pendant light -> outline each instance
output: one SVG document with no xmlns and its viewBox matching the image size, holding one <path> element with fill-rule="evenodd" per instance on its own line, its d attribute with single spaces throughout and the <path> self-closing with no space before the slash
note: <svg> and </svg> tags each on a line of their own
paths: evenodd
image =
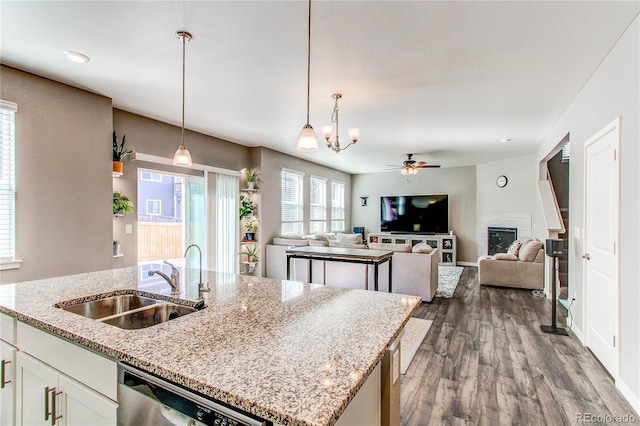
<svg viewBox="0 0 640 426">
<path fill-rule="evenodd" d="M 303 127 L 299 135 L 296 145 L 296 150 L 304 152 L 311 152 L 318 151 L 319 147 L 319 142 L 318 138 L 309 122 L 309 109 L 310 87 L 310 50 L 311 28 L 311 0 L 308 0 L 308 33 L 307 78 L 307 108 L 306 123 Z"/>
<path fill-rule="evenodd" d="M 181 139 L 181 144 L 174 155 L 173 162 L 174 165 L 192 167 L 192 161 L 190 153 L 185 144 L 185 101 L 185 49 L 186 43 L 192 39 L 192 35 L 188 32 L 184 31 L 177 31 L 176 36 L 182 40 L 182 116 Z"/>
</svg>

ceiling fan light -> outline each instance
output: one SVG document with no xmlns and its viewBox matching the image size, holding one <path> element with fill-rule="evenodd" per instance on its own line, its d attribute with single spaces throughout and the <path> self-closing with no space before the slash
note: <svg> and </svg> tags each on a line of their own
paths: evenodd
<svg viewBox="0 0 640 426">
<path fill-rule="evenodd" d="M 351 128 L 347 130 L 349 131 L 348 132 L 350 140 L 354 142 L 354 143 L 359 139 L 360 135 L 360 128 Z"/>
<path fill-rule="evenodd" d="M 306 124 L 302 129 L 299 135 L 296 145 L 296 150 L 303 152 L 313 152 L 318 151 L 319 147 L 319 142 L 316 134 L 311 125 Z"/>
<path fill-rule="evenodd" d="M 177 150 L 174 155 L 173 164 L 179 166 L 192 166 L 192 159 L 189 151 L 186 147 L 182 145 Z"/>
<path fill-rule="evenodd" d="M 325 126 L 321 126 L 321 133 L 323 137 L 327 140 L 331 139 L 331 138 L 333 135 L 333 126 L 331 125 L 323 125 Z"/>
<path fill-rule="evenodd" d="M 410 172 L 409 168 L 405 167 L 404 166 L 401 170 L 401 173 L 406 176 L 410 174 Z"/>
</svg>

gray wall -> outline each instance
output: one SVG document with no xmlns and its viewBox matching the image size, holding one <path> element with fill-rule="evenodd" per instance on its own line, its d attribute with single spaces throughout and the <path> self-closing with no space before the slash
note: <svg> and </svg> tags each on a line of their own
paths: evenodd
<svg viewBox="0 0 640 426">
<path fill-rule="evenodd" d="M 476 165 L 477 175 L 476 195 L 477 199 L 477 215 L 508 214 L 533 214 L 535 204 L 539 202 L 537 190 L 537 170 L 533 166 L 533 155 L 501 161 Z M 505 175 L 508 179 L 507 187 L 499 188 L 496 184 L 496 178 L 501 175 Z"/>
<path fill-rule="evenodd" d="M 112 266 L 111 192 L 112 188 L 111 144 L 112 108 L 110 99 L 13 69 L 2 65 L 0 83 L 1 99 L 17 103 L 16 126 L 16 215 L 17 219 L 16 240 L 17 258 L 23 261 L 20 269 L 1 271 L 0 283 L 6 283 L 106 269 Z"/>
<path fill-rule="evenodd" d="M 260 152 L 260 165 L 262 173 L 260 188 L 261 201 L 260 212 L 262 227 L 261 239 L 267 242 L 280 235 L 281 208 L 280 179 L 281 169 L 285 168 L 305 173 L 304 180 L 304 205 L 309 206 L 309 179 L 311 175 L 328 178 L 327 192 L 330 198 L 330 180 L 339 181 L 345 183 L 345 200 L 347 204 L 345 214 L 346 232 L 351 232 L 351 207 L 348 203 L 351 199 L 351 190 L 352 176 L 349 174 L 266 148 L 261 147 Z M 304 214 L 305 223 L 308 223 L 309 215 L 309 210 L 306 206 Z M 313 153 L 308 153 L 309 158 L 313 161 Z"/>
<path fill-rule="evenodd" d="M 119 140 L 126 134 L 126 146 L 135 152 L 153 155 L 171 159 L 180 143 L 181 128 L 172 125 L 117 109 L 113 109 L 113 125 Z M 248 165 L 250 156 L 250 148 L 191 131 L 186 131 L 185 138 L 185 143 L 189 150 L 195 163 L 232 170 L 240 170 Z M 135 214 L 127 214 L 123 217 L 113 218 L 113 235 L 121 244 L 121 251 L 125 256 L 113 260 L 113 267 L 133 266 L 137 264 L 137 210 L 139 206 L 135 205 Z M 127 159 L 123 166 L 124 176 L 112 180 L 114 189 L 121 191 L 131 199 L 135 201 L 137 192 L 137 174 L 138 168 L 151 169 L 182 174 L 203 176 L 201 172 L 187 168 L 155 164 Z M 131 235 L 124 232 L 126 224 L 131 224 L 134 231 Z"/>
<path fill-rule="evenodd" d="M 581 256 L 583 252 L 582 241 L 574 232 L 575 228 L 583 228 L 583 189 L 584 169 L 583 146 L 587 140 L 617 117 L 621 116 L 620 163 L 620 237 L 619 244 L 620 274 L 619 279 L 620 333 L 619 337 L 620 369 L 616 384 L 633 404 L 636 410 L 640 410 L 640 316 L 640 287 L 638 283 L 638 262 L 640 258 L 640 206 L 639 201 L 640 171 L 638 166 L 640 158 L 640 80 L 640 18 L 637 17 L 593 75 L 537 150 L 535 167 L 549 154 L 566 134 L 570 133 L 571 142 L 570 199 L 570 252 L 569 256 L 570 278 L 570 298 L 575 291 L 576 301 L 572 310 L 578 334 L 585 331 L 585 294 Z M 542 231 L 544 220 L 540 214 L 534 217 L 538 224 L 538 238 L 546 238 Z"/>
<path fill-rule="evenodd" d="M 364 226 L 367 234 L 373 232 L 380 232 L 380 197 L 389 195 L 449 194 L 449 227 L 457 237 L 457 260 L 464 262 L 477 262 L 477 248 L 475 232 L 476 218 L 476 166 L 463 167 L 420 170 L 418 174 L 408 179 L 398 171 L 391 172 L 353 175 L 353 180 L 351 201 L 352 209 L 351 219 L 353 226 Z M 360 204 L 360 196 L 368 196 L 368 205 L 364 208 Z"/>
</svg>

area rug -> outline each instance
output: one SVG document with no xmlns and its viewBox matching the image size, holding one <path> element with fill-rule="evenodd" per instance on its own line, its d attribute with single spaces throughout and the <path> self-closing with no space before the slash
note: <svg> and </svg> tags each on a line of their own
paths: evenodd
<svg viewBox="0 0 640 426">
<path fill-rule="evenodd" d="M 405 374 L 411 363 L 419 347 L 426 335 L 433 322 L 434 321 L 411 317 L 405 326 L 404 330 L 404 334 L 401 340 L 401 374 Z"/>
<path fill-rule="evenodd" d="M 464 269 L 463 267 L 455 266 L 444 266 L 440 265 L 438 269 L 438 273 L 439 277 L 438 286 L 435 296 L 443 298 L 452 298 L 459 280 L 461 275 Z"/>
</svg>

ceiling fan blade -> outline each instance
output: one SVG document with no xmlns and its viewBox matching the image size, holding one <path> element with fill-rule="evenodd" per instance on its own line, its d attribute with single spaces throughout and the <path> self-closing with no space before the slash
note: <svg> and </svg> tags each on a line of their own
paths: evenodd
<svg viewBox="0 0 640 426">
<path fill-rule="evenodd" d="M 426 163 L 422 161 L 418 161 L 413 164 L 413 167 L 417 167 L 418 168 L 422 167 L 428 163 Z"/>
<path fill-rule="evenodd" d="M 442 167 L 440 165 L 436 165 L 424 164 L 425 165 L 417 166 L 415 167 L 417 168 L 438 168 Z"/>
</svg>

